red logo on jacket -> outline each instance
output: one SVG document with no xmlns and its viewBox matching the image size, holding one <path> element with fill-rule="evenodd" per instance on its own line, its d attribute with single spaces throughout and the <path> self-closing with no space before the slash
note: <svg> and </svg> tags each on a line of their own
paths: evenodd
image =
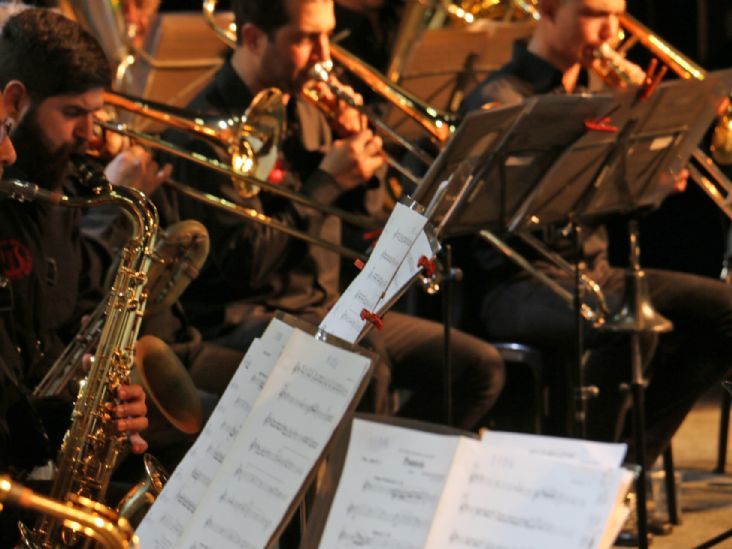
<svg viewBox="0 0 732 549">
<path fill-rule="evenodd" d="M 0 241 L 0 267 L 4 275 L 11 280 L 19 280 L 30 275 L 32 271 L 33 261 L 31 253 L 28 247 L 23 243 L 14 239 Z"/>
</svg>

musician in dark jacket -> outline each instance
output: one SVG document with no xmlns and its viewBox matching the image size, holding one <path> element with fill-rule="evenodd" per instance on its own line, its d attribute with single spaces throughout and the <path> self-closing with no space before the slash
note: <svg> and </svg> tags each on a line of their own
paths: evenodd
<svg viewBox="0 0 732 549">
<path fill-rule="evenodd" d="M 732 343 L 732 289 L 720 281 L 678 272 L 648 269 L 646 273 L 651 301 L 657 310 L 675 324 L 672 332 L 660 335 L 654 355 L 653 337 L 646 334 L 644 348 L 649 370 L 650 384 L 646 393 L 647 449 L 648 465 L 652 464 L 664 449 L 696 400 L 720 380 L 730 366 L 726 351 Z M 537 94 L 568 93 L 575 92 L 580 69 L 591 69 L 598 61 L 593 54 L 616 35 L 619 15 L 625 8 L 624 0 L 544 0 L 541 4 L 541 19 L 529 43 L 516 43 L 511 61 L 484 81 L 464 101 L 463 112 L 477 109 L 486 103 L 512 104 Z M 476 275 L 472 282 L 474 295 L 482 296 L 477 306 L 482 332 L 490 337 L 522 341 L 547 349 L 572 349 L 575 334 L 573 310 L 552 291 L 518 269 L 495 250 L 481 245 L 475 255 Z M 589 380 L 600 387 L 600 397 L 590 401 L 588 431 L 592 437 L 601 440 L 613 440 L 621 436 L 627 401 L 622 384 L 630 381 L 630 352 L 627 336 L 604 332 L 587 323 L 585 327 L 586 344 L 593 351 L 586 369 Z M 580 259 L 588 275 L 600 284 L 612 313 L 617 311 L 623 299 L 624 272 L 608 264 L 607 235 L 603 225 L 583 228 Z M 542 237 L 544 243 L 570 260 L 574 259 L 572 243 L 557 227 L 546 230 Z M 533 257 L 538 267 L 568 290 L 572 289 L 572 276 Z"/>
<path fill-rule="evenodd" d="M 329 98 L 340 115 L 335 131 L 316 109 L 298 98 L 298 91 L 307 79 L 308 68 L 314 63 L 329 57 L 328 33 L 334 28 L 333 2 L 264 2 L 260 0 L 233 2 L 239 33 L 239 45 L 211 83 L 189 106 L 195 110 L 217 116 L 241 115 L 256 93 L 271 85 L 285 91 L 288 126 L 279 163 L 270 179 L 291 187 L 318 202 L 332 204 L 347 191 L 364 185 L 383 164 L 380 139 L 361 127 L 360 115 Z M 194 323 L 205 329 L 206 335 L 233 347 L 245 348 L 277 307 L 318 323 L 338 295 L 339 258 L 331 252 L 299 242 L 268 227 L 260 226 L 179 196 L 169 199 L 177 202 L 178 215 L 201 220 L 210 232 L 213 247 L 208 263 L 183 298 Z M 432 322 L 391 312 L 385 316 L 383 332 L 372 333 L 371 343 L 390 367 L 394 386 L 414 389 L 413 395 L 401 411 L 408 416 L 440 421 L 442 326 Z M 454 364 L 455 424 L 465 428 L 474 428 L 494 402 L 503 384 L 503 365 L 495 349 L 483 342 L 457 331 L 454 342 Z M 185 161 L 176 161 L 174 176 L 200 189 L 236 200 L 296 227 L 335 242 L 339 240 L 340 220 L 265 193 L 243 202 L 229 180 Z M 179 134 L 176 141 L 187 149 L 212 155 L 211 148 Z M 384 395 L 374 396 L 370 407 L 382 412 L 386 409 Z M 383 363 L 380 371 L 382 388 L 389 374 Z"/>
</svg>

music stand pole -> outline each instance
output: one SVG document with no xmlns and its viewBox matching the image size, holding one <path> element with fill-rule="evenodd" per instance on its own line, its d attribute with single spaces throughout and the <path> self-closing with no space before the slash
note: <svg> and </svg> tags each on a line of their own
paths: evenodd
<svg viewBox="0 0 732 549">
<path fill-rule="evenodd" d="M 645 427 L 645 381 L 641 348 L 641 333 L 661 333 L 670 331 L 673 327 L 671 322 L 654 310 L 649 298 L 645 274 L 640 265 L 640 252 L 638 223 L 636 219 L 631 219 L 628 223 L 630 255 L 625 280 L 625 303 L 621 311 L 604 327 L 608 330 L 628 333 L 630 337 L 632 377 L 631 383 L 633 432 L 636 460 L 639 465 L 639 473 L 636 482 L 636 495 L 639 547 L 644 548 L 648 547 L 647 532 L 646 486 L 647 472 L 647 462 Z"/>
<path fill-rule="evenodd" d="M 584 330 L 582 312 L 583 297 L 580 259 L 582 248 L 580 232 L 581 228 L 576 222 L 571 221 L 570 226 L 575 252 L 573 305 L 574 309 L 576 338 L 576 355 L 575 359 L 573 413 L 574 425 L 574 436 L 583 439 L 587 439 L 587 401 L 591 393 L 590 388 L 585 386 L 584 366 L 583 362 L 584 350 Z"/>
<path fill-rule="evenodd" d="M 443 295 L 442 303 L 443 309 L 443 326 L 444 330 L 443 347 L 443 400 L 445 424 L 452 427 L 452 373 L 451 350 L 452 304 L 452 281 L 451 277 L 452 261 L 452 250 L 449 244 L 444 248 L 444 263 L 443 267 L 445 276 L 443 279 L 442 289 Z"/>
</svg>

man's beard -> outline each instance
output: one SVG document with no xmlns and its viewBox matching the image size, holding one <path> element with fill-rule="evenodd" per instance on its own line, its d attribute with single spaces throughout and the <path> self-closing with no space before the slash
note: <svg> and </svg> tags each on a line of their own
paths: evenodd
<svg viewBox="0 0 732 549">
<path fill-rule="evenodd" d="M 64 179 L 70 167 L 70 159 L 72 154 L 82 152 L 86 147 L 86 143 L 80 140 L 71 144 L 64 144 L 53 150 L 52 146 L 45 137 L 42 129 L 37 120 L 35 107 L 30 109 L 13 131 L 12 139 L 17 155 L 16 165 L 30 181 L 36 183 L 46 189 L 59 190 L 63 185 Z"/>
</svg>

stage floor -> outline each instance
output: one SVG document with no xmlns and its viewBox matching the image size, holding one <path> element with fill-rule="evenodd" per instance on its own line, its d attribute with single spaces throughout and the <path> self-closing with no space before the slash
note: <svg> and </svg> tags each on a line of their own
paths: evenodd
<svg viewBox="0 0 732 549">
<path fill-rule="evenodd" d="M 720 392 L 711 393 L 699 403 L 688 417 L 673 440 L 673 450 L 676 469 L 682 478 L 681 494 L 682 514 L 682 524 L 676 527 L 670 536 L 655 536 L 651 547 L 655 549 L 687 549 L 697 547 L 732 528 L 732 437 L 730 437 L 729 450 L 727 454 L 727 474 L 718 474 L 713 472 L 716 465 L 718 434 L 720 415 Z M 715 548 L 732 548 L 732 536 L 726 540 L 715 544 Z"/>
</svg>

